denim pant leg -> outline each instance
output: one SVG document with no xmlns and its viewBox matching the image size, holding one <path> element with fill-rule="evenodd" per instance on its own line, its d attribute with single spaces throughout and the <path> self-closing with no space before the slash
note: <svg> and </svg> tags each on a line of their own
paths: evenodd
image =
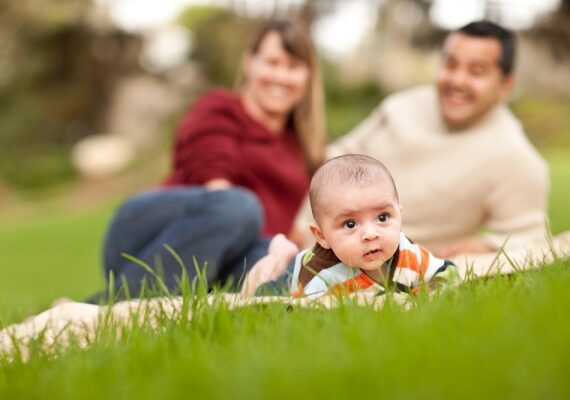
<svg viewBox="0 0 570 400">
<path fill-rule="evenodd" d="M 163 245 L 168 244 L 183 261 L 190 279 L 196 276 L 194 265 L 194 258 L 201 269 L 206 262 L 208 283 L 215 283 L 223 269 L 228 268 L 257 241 L 263 222 L 263 213 L 260 203 L 252 193 L 244 189 L 234 188 L 225 190 L 209 191 L 199 187 L 185 187 L 183 188 L 163 189 L 147 192 L 127 200 L 118 210 L 109 228 L 104 247 L 104 271 L 107 280 L 111 271 L 115 277 L 114 290 L 118 290 L 124 279 L 128 285 L 130 295 L 136 298 L 140 293 L 142 280 L 153 281 L 153 275 L 135 262 L 127 260 L 120 253 L 126 253 L 145 263 L 155 271 L 162 272 L 166 286 L 170 289 L 177 289 L 182 267 Z"/>
</svg>

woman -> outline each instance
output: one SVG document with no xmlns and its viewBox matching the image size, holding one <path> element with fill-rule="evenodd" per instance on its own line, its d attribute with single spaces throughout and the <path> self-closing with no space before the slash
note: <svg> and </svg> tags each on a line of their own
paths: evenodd
<svg viewBox="0 0 570 400">
<path fill-rule="evenodd" d="M 182 267 L 164 245 L 169 245 L 184 262 L 190 281 L 196 276 L 195 265 L 200 268 L 207 264 L 206 274 L 209 284 L 237 283 L 247 270 L 266 253 L 270 235 L 290 231 L 293 219 L 308 188 L 309 175 L 323 159 L 324 143 L 321 82 L 315 50 L 308 36 L 299 26 L 287 21 L 271 21 L 262 26 L 242 59 L 237 91 L 218 89 L 211 91 L 198 100 L 181 122 L 174 147 L 172 171 L 161 187 L 129 199 L 119 208 L 109 228 L 104 245 L 104 271 L 108 290 L 92 298 L 91 302 L 106 301 L 110 291 L 119 298 L 140 296 L 146 287 L 156 285 L 155 274 L 161 276 L 168 289 L 175 291 L 179 288 Z M 123 252 L 148 265 L 153 271 L 148 271 L 136 262 L 123 257 Z"/>
</svg>

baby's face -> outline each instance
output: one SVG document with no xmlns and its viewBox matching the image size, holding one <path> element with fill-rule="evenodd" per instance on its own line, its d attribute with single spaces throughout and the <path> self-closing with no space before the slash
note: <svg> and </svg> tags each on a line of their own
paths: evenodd
<svg viewBox="0 0 570 400">
<path fill-rule="evenodd" d="M 324 192 L 319 203 L 319 218 L 318 225 L 312 227 L 312 231 L 321 246 L 332 249 L 338 258 L 347 265 L 365 270 L 375 270 L 384 264 L 396 251 L 398 247 L 401 228 L 401 214 L 399 205 L 391 183 L 387 178 L 384 182 L 365 185 L 353 185 L 344 187 L 335 192 Z"/>
</svg>

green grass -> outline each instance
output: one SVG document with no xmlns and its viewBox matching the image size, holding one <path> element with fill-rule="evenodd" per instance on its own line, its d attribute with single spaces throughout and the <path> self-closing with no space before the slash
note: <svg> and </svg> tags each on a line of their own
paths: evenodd
<svg viewBox="0 0 570 400">
<path fill-rule="evenodd" d="M 533 143 L 539 147 L 555 147 L 555 146 L 568 148 L 570 144 L 570 103 L 567 98 L 552 96 L 538 96 L 534 95 L 519 97 L 510 104 L 511 108 L 516 116 L 521 119 L 525 128 L 525 131 Z"/>
<path fill-rule="evenodd" d="M 421 298 L 410 312 L 394 306 L 380 312 L 348 305 L 336 310 L 288 310 L 282 305 L 256 307 L 230 312 L 223 308 L 204 309 L 190 322 L 163 322 L 157 335 L 141 328 L 130 331 L 120 341 L 106 335 L 88 351 L 71 350 L 55 359 L 36 355 L 29 364 L 0 362 L 0 398 L 62 398 L 100 399 L 105 398 L 283 398 L 362 398 L 366 396 L 400 398 L 567 398 L 570 393 L 570 382 L 567 378 L 570 368 L 570 323 L 566 306 L 570 300 L 570 264 L 567 260 L 543 270 L 507 278 L 501 277 L 469 284 L 429 301 Z"/>
<path fill-rule="evenodd" d="M 96 210 L 80 214 L 64 215 L 60 214 L 36 218 L 19 224 L 13 223 L 0 227 L 0 326 L 3 318 L 11 320 L 11 316 L 23 316 L 44 308 L 57 297 L 70 297 L 76 299 L 83 299 L 103 287 L 103 280 L 100 274 L 100 247 L 105 228 L 113 209 L 110 205 Z"/>
<path fill-rule="evenodd" d="M 546 152 L 550 167 L 551 185 L 549 212 L 550 226 L 553 233 L 558 233 L 570 229 L 570 150 L 559 150 Z"/>
<path fill-rule="evenodd" d="M 335 310 L 288 310 L 281 305 L 256 307 L 230 312 L 222 308 L 204 309 L 193 321 L 165 321 L 154 335 L 141 328 L 127 332 L 120 340 L 107 333 L 89 350 L 72 349 L 55 358 L 37 353 L 28 364 L 0 362 L 0 399 L 139 398 L 361 398 L 365 396 L 409 398 L 567 398 L 570 394 L 570 358 L 568 306 L 570 299 L 570 261 L 560 261 L 548 268 L 507 278 L 502 277 L 471 283 L 429 301 L 420 298 L 416 307 L 408 312 L 391 306 L 381 312 L 348 306 Z M 113 204 L 86 213 L 48 216 L 0 227 L 0 327 L 43 309 L 56 297 L 66 296 L 81 300 L 102 286 L 98 263 L 102 235 L 113 209 Z M 563 152 L 548 152 L 547 156 L 551 166 L 552 190 L 550 209 L 551 226 L 554 232 L 570 229 L 570 158 Z"/>
</svg>

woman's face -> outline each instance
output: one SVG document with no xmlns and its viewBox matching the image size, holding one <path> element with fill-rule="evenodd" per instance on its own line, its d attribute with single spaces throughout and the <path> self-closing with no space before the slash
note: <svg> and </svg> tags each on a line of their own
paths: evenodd
<svg viewBox="0 0 570 400">
<path fill-rule="evenodd" d="M 260 111 L 270 118 L 282 118 L 290 114 L 293 109 L 305 96 L 309 80 L 309 67 L 304 61 L 288 53 L 283 47 L 281 39 L 278 33 L 271 30 L 263 39 L 257 53 L 253 54 L 246 60 L 245 69 L 246 81 L 245 90 Z"/>
</svg>

